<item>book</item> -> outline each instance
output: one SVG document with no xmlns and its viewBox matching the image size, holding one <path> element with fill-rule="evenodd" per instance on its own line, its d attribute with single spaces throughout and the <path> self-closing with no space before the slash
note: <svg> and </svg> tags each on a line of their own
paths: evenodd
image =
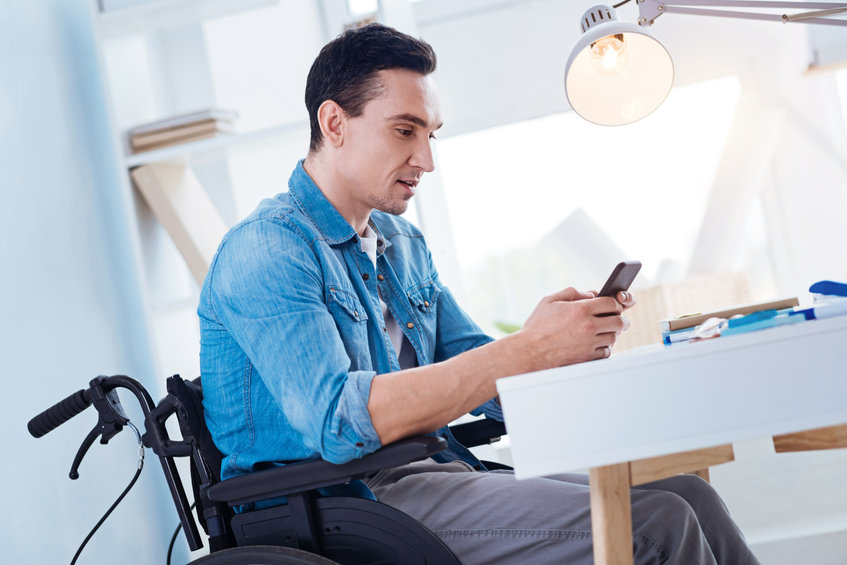
<svg viewBox="0 0 847 565">
<path fill-rule="evenodd" d="M 799 306 L 799 300 L 794 297 L 739 306 L 723 310 L 680 317 L 659 321 L 661 332 L 669 332 L 696 326 L 711 318 L 730 318 L 737 315 L 746 315 L 765 310 L 782 310 Z"/>
<path fill-rule="evenodd" d="M 194 124 L 130 137 L 130 145 L 135 152 L 141 152 L 177 144 L 213 137 L 219 133 L 233 133 L 234 125 L 230 122 L 222 122 L 214 120 L 207 120 Z"/>
<path fill-rule="evenodd" d="M 210 108 L 172 116 L 136 126 L 127 131 L 131 138 L 138 135 L 161 131 L 199 123 L 211 120 L 225 122 L 234 122 L 238 117 L 238 113 L 234 111 L 216 108 Z"/>
<path fill-rule="evenodd" d="M 728 318 L 722 317 L 712 317 L 696 326 L 670 331 L 662 331 L 662 340 L 665 345 L 688 341 L 694 341 L 751 332 L 782 325 L 798 323 L 814 318 L 814 312 L 801 310 L 797 311 L 794 306 L 779 310 L 775 309 L 760 310 L 744 315 L 737 315 Z"/>
<path fill-rule="evenodd" d="M 685 328 L 679 330 L 662 332 L 662 341 L 664 345 L 672 345 L 672 344 L 686 341 L 690 341 L 698 337 L 695 328 Z"/>
</svg>

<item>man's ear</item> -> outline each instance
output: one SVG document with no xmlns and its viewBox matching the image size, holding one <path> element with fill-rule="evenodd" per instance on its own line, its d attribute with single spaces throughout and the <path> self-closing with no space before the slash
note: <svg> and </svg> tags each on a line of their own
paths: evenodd
<svg viewBox="0 0 847 565">
<path fill-rule="evenodd" d="M 318 122 L 322 133 L 326 141 L 333 146 L 338 147 L 342 145 L 346 128 L 346 122 L 347 116 L 343 109 L 333 100 L 326 100 L 320 106 L 317 113 Z"/>
</svg>

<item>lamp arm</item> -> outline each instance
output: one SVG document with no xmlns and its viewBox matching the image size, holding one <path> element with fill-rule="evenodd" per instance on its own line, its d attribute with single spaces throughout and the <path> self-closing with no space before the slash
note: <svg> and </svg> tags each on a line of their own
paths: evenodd
<svg viewBox="0 0 847 565">
<path fill-rule="evenodd" d="M 650 26 L 660 16 L 665 13 L 670 13 L 744 19 L 815 24 L 847 26 L 847 20 L 835 19 L 828 19 L 827 16 L 847 13 L 847 3 L 737 0 L 639 0 L 639 26 Z M 791 9 L 813 9 L 806 12 L 791 15 L 787 14 L 782 15 L 728 10 L 720 10 L 714 8 L 768 8 Z"/>
</svg>

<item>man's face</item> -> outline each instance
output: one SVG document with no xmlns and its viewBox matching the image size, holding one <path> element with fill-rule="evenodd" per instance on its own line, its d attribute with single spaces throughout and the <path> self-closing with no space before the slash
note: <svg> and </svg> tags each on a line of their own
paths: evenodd
<svg viewBox="0 0 847 565">
<path fill-rule="evenodd" d="M 383 85 L 383 93 L 365 104 L 362 115 L 347 120 L 348 125 L 341 152 L 349 196 L 356 207 L 368 213 L 373 209 L 398 215 L 405 211 L 424 172 L 435 170 L 430 144 L 435 132 L 442 124 L 438 98 L 432 77 L 406 70 L 394 69 L 380 71 L 378 75 Z"/>
</svg>

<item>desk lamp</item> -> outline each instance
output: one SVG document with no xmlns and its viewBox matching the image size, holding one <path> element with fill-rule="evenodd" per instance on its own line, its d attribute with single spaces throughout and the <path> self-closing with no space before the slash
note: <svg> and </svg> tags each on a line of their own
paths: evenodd
<svg viewBox="0 0 847 565">
<path fill-rule="evenodd" d="M 584 12 L 581 22 L 582 35 L 573 48 L 565 68 L 565 85 L 566 95 L 573 110 L 587 121 L 602 125 L 624 125 L 637 121 L 653 112 L 665 99 L 673 84 L 673 64 L 667 49 L 648 31 L 656 19 L 664 13 L 672 13 L 774 21 L 847 26 L 847 20 L 828 18 L 836 14 L 847 13 L 847 3 L 737 0 L 636 0 L 639 12 L 638 25 L 620 21 L 614 10 L 632 0 L 625 0 L 613 6 L 597 5 Z M 771 9 L 800 9 L 813 10 L 791 15 L 738 11 L 738 8 Z M 715 8 L 732 8 L 730 11 Z"/>
</svg>

